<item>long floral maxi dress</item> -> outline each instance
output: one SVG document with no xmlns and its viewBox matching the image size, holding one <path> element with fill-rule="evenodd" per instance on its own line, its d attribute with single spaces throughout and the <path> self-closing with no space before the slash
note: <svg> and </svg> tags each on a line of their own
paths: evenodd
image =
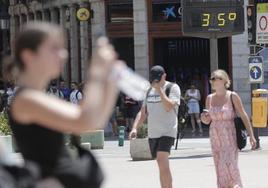
<svg viewBox="0 0 268 188">
<path fill-rule="evenodd" d="M 236 140 L 236 132 L 234 124 L 234 111 L 229 97 L 227 103 L 222 106 L 212 106 L 210 102 L 209 113 L 212 119 L 210 127 L 210 139 L 213 156 L 216 170 L 217 178 L 217 184 L 218 188 L 233 188 L 234 186 L 238 186 L 242 188 L 242 186 L 238 164 L 238 150 Z M 210 95 L 210 101 L 211 101 L 212 97 Z"/>
</svg>

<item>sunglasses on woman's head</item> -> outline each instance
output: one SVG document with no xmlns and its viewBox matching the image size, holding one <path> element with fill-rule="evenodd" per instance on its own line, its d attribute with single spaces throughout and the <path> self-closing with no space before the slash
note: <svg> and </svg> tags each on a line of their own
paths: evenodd
<svg viewBox="0 0 268 188">
<path fill-rule="evenodd" d="M 224 80 L 220 77 L 214 77 L 210 78 L 210 81 L 220 80 Z"/>
</svg>

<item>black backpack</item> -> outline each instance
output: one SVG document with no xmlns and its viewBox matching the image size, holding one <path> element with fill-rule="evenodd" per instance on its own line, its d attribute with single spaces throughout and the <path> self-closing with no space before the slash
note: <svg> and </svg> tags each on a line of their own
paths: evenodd
<svg viewBox="0 0 268 188">
<path fill-rule="evenodd" d="M 178 140 L 181 140 L 184 136 L 185 130 L 187 126 L 189 114 L 188 113 L 188 106 L 186 100 L 182 97 L 180 97 L 180 104 L 179 106 L 177 118 L 178 118 L 178 123 L 177 136 L 175 145 L 175 149 L 177 149 L 178 145 Z M 169 96 L 170 92 L 171 89 L 174 84 L 175 83 L 169 83 L 169 84 L 166 89 L 165 92 L 166 95 Z"/>
<path fill-rule="evenodd" d="M 187 123 L 188 111 L 188 107 L 187 103 L 183 97 L 180 97 L 180 103 L 178 111 L 178 116 L 177 114 L 178 120 L 178 124 L 181 125 L 185 125 Z M 165 93 L 168 96 L 168 98 L 172 87 L 174 84 L 175 83 L 169 83 L 166 88 Z"/>
</svg>

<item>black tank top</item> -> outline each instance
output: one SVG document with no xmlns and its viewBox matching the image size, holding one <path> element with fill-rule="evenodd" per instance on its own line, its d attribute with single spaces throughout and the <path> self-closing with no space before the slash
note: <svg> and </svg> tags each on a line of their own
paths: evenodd
<svg viewBox="0 0 268 188">
<path fill-rule="evenodd" d="M 45 128 L 45 127 L 38 124 L 23 124 L 16 121 L 9 110 L 9 122 L 19 150 L 23 154 L 24 159 L 36 162 L 40 166 L 43 176 L 47 176 L 52 175 L 54 170 L 59 162 L 66 157 L 69 158 L 69 155 L 64 145 L 64 136 L 63 134 L 50 129 Z M 22 90 L 23 89 L 19 89 L 16 94 L 13 100 L 15 99 Z M 11 106 L 12 109 L 12 103 Z"/>
</svg>

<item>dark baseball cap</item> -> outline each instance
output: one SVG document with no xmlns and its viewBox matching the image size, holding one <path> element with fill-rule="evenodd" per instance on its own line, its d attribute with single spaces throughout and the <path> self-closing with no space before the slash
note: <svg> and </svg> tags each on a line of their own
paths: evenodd
<svg viewBox="0 0 268 188">
<path fill-rule="evenodd" d="M 165 74 L 165 71 L 163 67 L 158 65 L 154 66 L 153 66 L 150 71 L 149 81 L 151 82 L 156 81 L 160 81 L 163 74 Z"/>
</svg>

